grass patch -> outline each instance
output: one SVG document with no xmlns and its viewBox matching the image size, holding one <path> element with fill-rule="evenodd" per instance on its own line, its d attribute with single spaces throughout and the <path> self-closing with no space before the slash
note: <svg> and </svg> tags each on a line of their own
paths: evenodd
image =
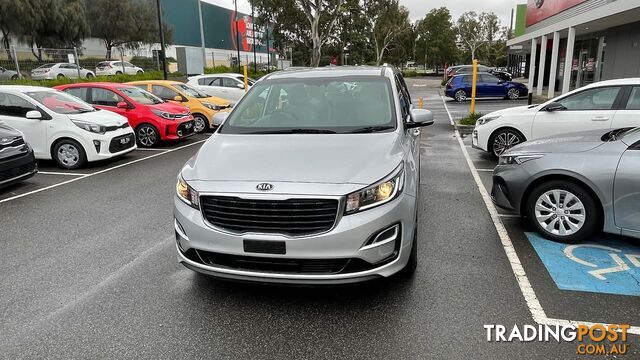
<svg viewBox="0 0 640 360">
<path fill-rule="evenodd" d="M 403 70 L 402 73 L 403 77 L 417 77 L 418 75 L 417 71 L 413 70 Z"/>
<path fill-rule="evenodd" d="M 477 120 L 484 115 L 483 113 L 473 112 L 475 113 L 471 113 L 459 121 L 460 125 L 469 125 L 473 126 L 475 125 Z"/>
<path fill-rule="evenodd" d="M 87 79 L 86 78 L 78 79 L 72 79 L 66 78 L 50 80 L 35 80 L 27 78 L 23 78 L 16 80 L 9 80 L 0 82 L 0 84 L 7 85 L 23 85 L 38 86 L 51 87 L 74 83 L 99 82 L 110 82 L 121 83 L 142 80 L 158 80 L 163 79 L 163 73 L 158 71 L 150 71 L 137 75 L 131 75 L 123 74 L 111 76 L 98 76 Z"/>
</svg>

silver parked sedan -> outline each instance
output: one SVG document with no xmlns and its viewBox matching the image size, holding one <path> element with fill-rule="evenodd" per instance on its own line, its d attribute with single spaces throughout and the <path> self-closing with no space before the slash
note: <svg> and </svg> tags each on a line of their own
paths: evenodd
<svg viewBox="0 0 640 360">
<path fill-rule="evenodd" d="M 416 228 L 419 161 L 418 127 L 433 124 L 432 114 L 428 110 L 413 109 L 407 87 L 400 73 L 391 67 L 374 68 L 354 67 L 298 70 L 271 74 L 255 83 L 216 132 L 184 167 L 178 177 L 174 213 L 178 260 L 187 267 L 198 272 L 230 279 L 286 283 L 319 284 L 349 283 L 390 276 L 401 271 L 411 275 L 417 265 L 417 243 Z"/>
<path fill-rule="evenodd" d="M 514 210 L 527 217 L 534 228 L 550 239 L 570 243 L 582 241 L 595 232 L 600 231 L 640 238 L 640 128 L 623 128 L 605 132 L 599 130 L 543 139 L 524 143 L 513 148 L 502 155 L 493 174 L 492 198 L 496 204 L 504 208 Z"/>
</svg>

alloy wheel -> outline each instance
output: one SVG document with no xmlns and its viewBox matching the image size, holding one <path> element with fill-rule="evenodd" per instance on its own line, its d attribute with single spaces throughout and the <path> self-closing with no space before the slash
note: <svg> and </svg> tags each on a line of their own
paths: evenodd
<svg viewBox="0 0 640 360">
<path fill-rule="evenodd" d="M 518 89 L 512 88 L 513 89 L 509 89 L 507 95 L 510 100 L 516 100 L 519 98 L 520 94 L 519 90 Z"/>
<path fill-rule="evenodd" d="M 510 131 L 503 131 L 496 136 L 493 141 L 492 148 L 493 146 L 493 151 L 496 156 L 499 156 L 507 150 L 521 142 L 520 136 L 514 132 Z"/>
<path fill-rule="evenodd" d="M 156 142 L 157 138 L 156 133 L 154 129 L 148 126 L 144 126 L 139 129 L 137 133 L 139 142 L 144 146 L 147 147 L 153 146 Z"/>
<path fill-rule="evenodd" d="M 455 93 L 454 97 L 455 96 L 456 101 L 461 102 L 465 100 L 466 100 L 467 96 L 466 97 L 466 92 L 463 90 L 459 90 Z"/>
<path fill-rule="evenodd" d="M 194 125 L 194 130 L 196 133 L 200 133 L 204 131 L 207 125 L 207 123 L 205 119 L 201 116 L 195 116 L 194 119 L 195 124 Z"/>
<path fill-rule="evenodd" d="M 74 145 L 66 143 L 60 146 L 57 153 L 58 158 L 61 163 L 68 167 L 72 167 L 76 165 L 80 159 L 80 154 L 78 150 Z"/>
<path fill-rule="evenodd" d="M 584 226 L 586 217 L 586 208 L 582 201 L 574 194 L 566 190 L 558 189 L 554 189 L 543 193 L 537 200 L 535 204 L 535 214 L 536 220 L 541 227 L 543 229 L 551 234 L 559 236 L 567 236 L 572 235 L 579 231 Z"/>
</svg>

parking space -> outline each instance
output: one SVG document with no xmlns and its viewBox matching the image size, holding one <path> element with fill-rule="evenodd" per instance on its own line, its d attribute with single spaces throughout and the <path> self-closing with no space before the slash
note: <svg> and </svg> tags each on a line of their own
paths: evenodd
<svg viewBox="0 0 640 360">
<path fill-rule="evenodd" d="M 139 148 L 125 155 L 118 158 L 105 161 L 95 162 L 89 163 L 81 169 L 75 170 L 68 170 L 59 168 L 53 160 L 38 160 L 38 166 L 39 170 L 37 174 L 30 178 L 0 191 L 0 203 L 27 195 L 39 192 L 75 181 L 82 178 L 102 173 L 113 169 L 142 161 L 162 154 L 180 148 L 188 147 L 199 144 L 208 138 L 211 134 L 197 134 L 188 138 L 178 142 L 168 143 L 164 143 L 157 147 L 153 148 Z"/>
<path fill-rule="evenodd" d="M 632 324 L 633 332 L 640 335 L 640 314 L 637 310 L 637 305 L 640 300 L 640 245 L 637 240 L 620 236 L 605 234 L 594 234 L 592 239 L 581 245 L 568 245 L 547 240 L 532 230 L 525 220 L 513 213 L 496 207 L 501 224 L 506 230 L 509 241 L 512 245 L 534 292 L 533 296 L 543 309 L 543 322 L 558 323 L 565 321 L 617 323 Z M 463 145 L 468 152 L 468 156 L 487 194 L 491 193 L 492 179 L 492 172 L 497 162 L 490 154 L 471 148 L 471 136 L 467 134 L 459 134 Z M 478 110 L 485 113 L 511 106 L 514 102 L 506 101 L 488 101 L 479 103 Z M 469 106 L 443 99 L 443 103 L 453 118 L 464 116 Z"/>
</svg>

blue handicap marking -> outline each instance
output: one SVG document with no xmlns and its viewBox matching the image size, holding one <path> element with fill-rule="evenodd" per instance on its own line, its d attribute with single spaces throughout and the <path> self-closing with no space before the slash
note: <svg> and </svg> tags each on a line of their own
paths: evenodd
<svg viewBox="0 0 640 360">
<path fill-rule="evenodd" d="M 559 289 L 590 292 L 640 296 L 640 241 L 635 245 L 615 239 L 603 237 L 589 242 L 573 245 L 564 244 L 548 240 L 536 233 L 526 232 L 526 236 L 532 245 Z"/>
</svg>

